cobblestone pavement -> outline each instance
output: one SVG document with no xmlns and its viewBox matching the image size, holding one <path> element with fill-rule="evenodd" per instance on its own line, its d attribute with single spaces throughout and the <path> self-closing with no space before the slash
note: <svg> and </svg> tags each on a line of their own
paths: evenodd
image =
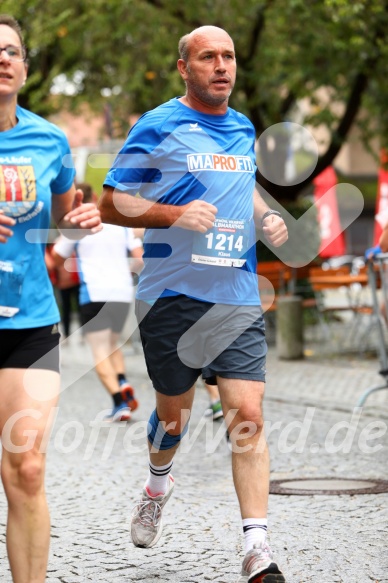
<svg viewBox="0 0 388 583">
<path fill-rule="evenodd" d="M 231 477 L 231 455 L 224 437 L 222 423 L 213 423 L 202 415 L 208 403 L 206 392 L 199 383 L 189 434 L 174 462 L 175 491 L 165 510 L 165 529 L 159 544 L 151 549 L 134 549 L 129 540 L 129 516 L 147 474 L 147 459 L 144 431 L 153 403 L 153 391 L 147 377 L 142 354 L 125 345 L 127 369 L 142 404 L 128 424 L 108 424 L 100 421 L 104 411 L 110 407 L 110 400 L 98 382 L 87 347 L 75 336 L 63 350 L 62 394 L 48 454 L 47 488 L 52 520 L 52 538 L 47 583 L 71 583 L 96 582 L 119 583 L 139 581 L 143 583 L 237 583 L 243 555 L 241 524 Z M 269 351 L 266 403 L 266 426 L 270 444 L 272 479 L 328 477 L 363 479 L 387 479 L 388 390 L 371 395 L 362 412 L 354 408 L 365 389 L 379 381 L 378 364 L 375 359 L 341 358 L 326 360 L 315 358 L 291 362 L 277 360 L 275 348 Z M 388 494 L 358 495 L 271 495 L 269 513 L 271 545 L 289 583 L 382 583 L 388 581 L 387 538 Z M 0 582 L 11 582 L 5 551 L 5 500 L 0 496 Z"/>
</svg>

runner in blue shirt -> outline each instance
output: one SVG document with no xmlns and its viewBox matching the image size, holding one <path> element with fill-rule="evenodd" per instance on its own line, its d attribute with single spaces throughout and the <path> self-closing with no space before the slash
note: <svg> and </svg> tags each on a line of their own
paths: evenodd
<svg viewBox="0 0 388 583">
<path fill-rule="evenodd" d="M 56 405 L 59 392 L 59 338 L 58 327 L 59 315 L 44 260 L 45 246 L 51 215 L 59 228 L 84 229 L 95 232 L 102 228 L 99 213 L 94 204 L 82 205 L 82 191 L 75 191 L 73 169 L 69 159 L 70 150 L 65 136 L 58 128 L 17 105 L 17 94 L 25 82 L 27 74 L 26 53 L 19 24 L 9 15 L 0 15 L 0 347 L 0 431 L 2 443 L 1 475 L 8 502 L 7 547 L 10 566 L 14 583 L 45 582 L 50 536 L 49 516 L 44 487 L 45 454 L 42 438 L 50 428 L 50 413 Z M 26 435 L 35 436 L 33 440 L 26 441 Z"/>
<path fill-rule="evenodd" d="M 140 547 L 152 547 L 162 534 L 162 510 L 175 488 L 171 470 L 173 457 L 187 428 L 197 378 L 201 375 L 207 383 L 217 383 L 232 445 L 233 478 L 242 516 L 246 552 L 242 568 L 242 580 L 252 583 L 281 583 L 285 581 L 266 541 L 269 474 L 269 458 L 263 430 L 262 402 L 264 391 L 266 343 L 256 274 L 255 225 L 261 228 L 271 245 L 278 246 L 287 240 L 287 229 L 279 213 L 268 208 L 255 189 L 254 128 L 246 117 L 227 106 L 235 82 L 236 62 L 233 41 L 223 29 L 205 25 L 180 39 L 178 69 L 186 85 L 186 95 L 170 101 L 145 114 L 132 129 L 105 181 L 100 207 L 104 222 L 135 227 L 146 227 L 144 242 L 144 267 L 138 288 L 136 309 L 148 372 L 155 389 L 156 407 L 149 420 L 148 437 L 150 454 L 149 473 L 141 497 L 132 514 L 131 533 L 133 543 Z"/>
</svg>

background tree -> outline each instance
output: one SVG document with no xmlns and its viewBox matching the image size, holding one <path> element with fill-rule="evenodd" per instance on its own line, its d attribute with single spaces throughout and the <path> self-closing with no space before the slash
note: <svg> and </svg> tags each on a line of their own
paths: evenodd
<svg viewBox="0 0 388 583">
<path fill-rule="evenodd" d="M 86 100 L 93 110 L 100 112 L 109 103 L 115 135 L 120 136 L 127 132 L 129 113 L 141 113 L 176 95 L 182 94 L 183 86 L 176 69 L 177 39 L 196 26 L 212 24 L 225 28 L 234 38 L 238 62 L 238 79 L 230 104 L 246 113 L 255 126 L 258 136 L 267 128 L 277 123 L 292 120 L 325 128 L 328 136 L 314 172 L 298 185 L 276 187 L 259 174 L 257 179 L 269 192 L 292 201 L 310 181 L 335 159 L 351 128 L 357 123 L 366 145 L 378 134 L 382 147 L 388 147 L 388 85 L 386 81 L 388 77 L 388 0 L 363 0 L 352 2 L 345 0 L 244 0 L 199 0 L 194 3 L 185 3 L 180 0 L 71 0 L 67 2 L 32 0 L 3 0 L 1 10 L 12 14 L 22 22 L 29 48 L 30 75 L 20 102 L 43 116 L 64 106 L 74 108 Z M 304 99 L 310 102 L 309 114 L 302 118 L 300 106 Z M 261 149 L 262 164 L 269 164 L 264 145 Z M 285 161 L 287 143 L 283 149 Z M 52 94 L 53 83 L 57 94 Z"/>
</svg>

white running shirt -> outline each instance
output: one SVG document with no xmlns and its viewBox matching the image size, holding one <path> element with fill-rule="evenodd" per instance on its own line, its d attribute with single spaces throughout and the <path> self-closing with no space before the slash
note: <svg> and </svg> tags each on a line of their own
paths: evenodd
<svg viewBox="0 0 388 583">
<path fill-rule="evenodd" d="M 85 237 L 79 241 L 72 241 L 61 235 L 54 247 L 55 252 L 63 258 L 69 258 L 75 250 L 80 281 L 80 305 L 92 302 L 125 302 L 130 303 L 133 299 L 134 292 L 128 252 L 141 247 L 142 243 L 140 239 L 135 237 L 132 229 L 104 223 L 102 231 Z"/>
</svg>

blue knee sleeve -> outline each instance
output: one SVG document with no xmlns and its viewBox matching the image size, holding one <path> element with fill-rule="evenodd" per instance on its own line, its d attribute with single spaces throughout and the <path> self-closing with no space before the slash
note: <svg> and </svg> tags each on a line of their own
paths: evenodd
<svg viewBox="0 0 388 583">
<path fill-rule="evenodd" d="M 147 429 L 147 433 L 148 439 L 153 448 L 157 450 L 167 450 L 172 448 L 179 444 L 179 443 L 186 433 L 188 429 L 189 422 L 187 422 L 180 435 L 172 435 L 168 433 L 164 430 L 162 425 L 157 415 L 156 408 L 152 413 L 149 420 Z"/>
</svg>

